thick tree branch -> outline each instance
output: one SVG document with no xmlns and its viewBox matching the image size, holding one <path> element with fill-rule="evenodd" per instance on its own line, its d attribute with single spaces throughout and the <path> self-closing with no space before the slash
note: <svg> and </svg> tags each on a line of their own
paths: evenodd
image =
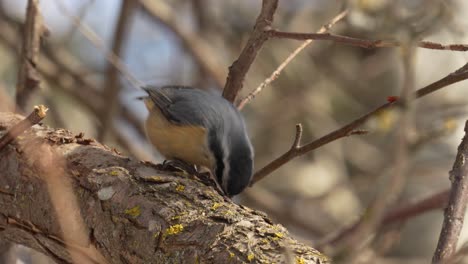
<svg viewBox="0 0 468 264">
<path fill-rule="evenodd" d="M 59 263 L 70 263 L 69 250 L 89 256 L 90 248 L 95 247 L 109 263 L 115 263 L 225 263 L 247 263 L 252 262 L 283 263 L 285 249 L 293 253 L 297 263 L 327 263 L 326 257 L 317 251 L 294 240 L 282 226 L 273 224 L 264 214 L 226 201 L 214 189 L 191 177 L 175 172 L 161 171 L 157 165 L 142 162 L 122 156 L 95 142 L 87 140 L 61 129 L 57 130 L 41 127 L 33 127 L 28 133 L 4 151 L 0 157 L 0 187 L 14 191 L 15 195 L 0 194 L 0 238 L 34 248 L 52 257 Z M 44 179 L 37 177 L 44 169 L 37 160 L 30 158 L 43 152 L 40 148 L 30 147 L 36 144 L 46 145 L 66 163 L 63 173 L 55 176 L 71 182 L 85 225 L 85 233 L 89 239 L 89 245 L 84 245 L 63 239 L 58 218 L 55 213 Z M 0 112 L 0 127 L 8 127 L 19 121 L 15 115 Z M 54 164 L 47 164 L 54 169 Z"/>
<path fill-rule="evenodd" d="M 432 263 L 443 263 L 454 255 L 457 245 L 459 236 L 463 225 L 468 199 L 468 120 L 465 125 L 465 135 L 458 148 L 458 152 L 452 169 L 450 173 L 451 188 L 448 205 L 445 210 L 442 228 L 437 247 L 433 256 Z"/>
</svg>

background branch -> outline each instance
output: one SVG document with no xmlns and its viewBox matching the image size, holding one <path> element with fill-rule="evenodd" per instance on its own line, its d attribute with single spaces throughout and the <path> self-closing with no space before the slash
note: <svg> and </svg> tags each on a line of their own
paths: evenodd
<svg viewBox="0 0 468 264">
<path fill-rule="evenodd" d="M 24 111 L 33 92 L 38 89 L 40 81 L 36 67 L 37 67 L 39 55 L 39 51 L 42 37 L 46 31 L 43 21 L 41 13 L 38 6 L 38 0 L 29 0 L 27 6 L 26 19 L 23 31 L 22 47 L 21 52 L 21 61 L 20 68 L 18 72 L 17 86 L 16 89 L 16 103 L 20 110 Z"/>
<path fill-rule="evenodd" d="M 102 107 L 100 111 L 100 119 L 102 123 L 102 126 L 98 134 L 98 138 L 101 142 L 108 136 L 112 127 L 113 117 L 119 110 L 120 103 L 119 98 L 122 85 L 119 80 L 119 70 L 109 62 L 107 67 L 106 80 L 103 88 L 102 97 L 107 99 L 106 104 L 102 104 Z M 112 52 L 117 57 L 121 57 L 124 45 L 127 38 L 128 32 L 132 19 L 134 11 L 138 4 L 138 0 L 122 0 L 119 14 L 115 28 L 112 48 Z"/>
<path fill-rule="evenodd" d="M 468 199 L 468 195 L 467 191 L 468 187 L 468 120 L 464 127 L 465 135 L 458 148 L 458 152 L 452 169 L 450 173 L 451 189 L 448 204 L 445 210 L 444 216 L 444 220 L 438 243 L 431 263 L 442 263 L 452 257 L 455 253 L 460 233 L 463 225 Z"/>
</svg>

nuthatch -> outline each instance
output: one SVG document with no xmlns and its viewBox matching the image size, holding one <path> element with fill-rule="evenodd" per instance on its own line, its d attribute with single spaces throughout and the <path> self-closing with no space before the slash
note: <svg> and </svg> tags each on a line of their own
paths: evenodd
<svg viewBox="0 0 468 264">
<path fill-rule="evenodd" d="M 209 92 L 194 88 L 181 86 L 166 86 L 160 87 L 151 86 L 142 88 L 149 94 L 144 99 L 145 104 L 149 111 L 149 116 L 146 121 L 146 130 L 149 140 L 166 159 L 178 159 L 190 164 L 203 166 L 211 170 L 218 183 L 229 196 L 236 195 L 248 186 L 253 172 L 253 151 L 242 116 L 232 104 L 219 95 Z"/>
</svg>

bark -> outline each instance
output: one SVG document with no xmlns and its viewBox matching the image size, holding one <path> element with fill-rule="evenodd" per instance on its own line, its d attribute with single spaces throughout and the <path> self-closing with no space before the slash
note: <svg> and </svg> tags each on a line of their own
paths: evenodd
<svg viewBox="0 0 468 264">
<path fill-rule="evenodd" d="M 93 251 L 88 249 L 95 248 L 105 260 L 88 256 L 89 263 L 303 263 L 328 263 L 327 258 L 317 251 L 294 240 L 282 226 L 271 222 L 265 214 L 231 202 L 220 195 L 211 187 L 206 185 L 200 180 L 183 173 L 163 171 L 156 165 L 126 157 L 111 149 L 96 142 L 62 129 L 53 129 L 36 125 L 0 151 L 0 240 L 6 240 L 33 248 L 50 256 L 58 263 L 71 263 L 74 252 L 86 255 Z M 80 211 L 73 215 L 82 216 L 88 243 L 67 240 L 62 231 L 66 229 L 60 219 L 61 210 L 51 200 L 51 184 L 46 182 L 43 165 L 38 164 L 44 148 L 34 147 L 40 144 L 45 145 L 65 162 L 47 163 L 50 170 L 63 172 L 59 176 L 70 182 Z M 9 113 L 0 113 L 0 135 L 20 120 L 20 116 Z M 64 163 L 64 168 L 54 168 L 59 165 Z"/>
</svg>

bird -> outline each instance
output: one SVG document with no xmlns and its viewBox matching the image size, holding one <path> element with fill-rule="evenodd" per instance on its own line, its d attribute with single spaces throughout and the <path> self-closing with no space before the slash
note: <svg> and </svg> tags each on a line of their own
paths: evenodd
<svg viewBox="0 0 468 264">
<path fill-rule="evenodd" d="M 143 99 L 149 114 L 145 122 L 145 128 L 147 136 L 152 145 L 168 160 L 180 160 L 189 164 L 206 167 L 211 171 L 218 184 L 229 197 L 239 194 L 248 186 L 253 175 L 254 161 L 254 152 L 243 117 L 233 104 L 214 92 L 187 86 L 169 85 L 165 86 L 146 86 L 141 88 L 148 94 Z"/>
</svg>

